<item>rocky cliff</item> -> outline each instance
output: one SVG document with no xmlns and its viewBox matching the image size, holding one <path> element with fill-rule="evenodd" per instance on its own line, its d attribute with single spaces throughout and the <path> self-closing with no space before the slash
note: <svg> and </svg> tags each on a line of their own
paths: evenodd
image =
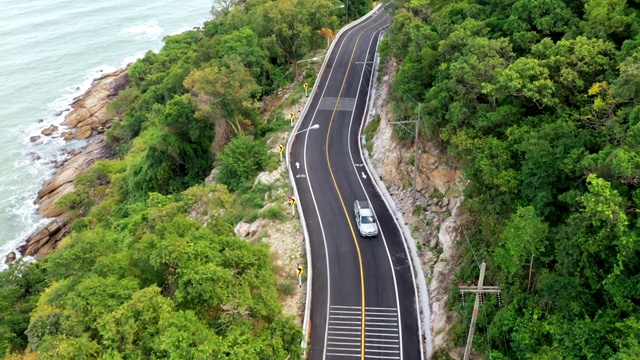
<svg viewBox="0 0 640 360">
<path fill-rule="evenodd" d="M 463 199 L 461 190 L 465 187 L 461 177 L 462 172 L 454 164 L 447 154 L 432 143 L 421 142 L 416 185 L 417 197 L 414 205 L 412 187 L 414 167 L 411 163 L 414 156 L 414 148 L 398 142 L 393 135 L 393 125 L 389 123 L 393 118 L 388 101 L 389 86 L 393 78 L 393 74 L 386 76 L 378 86 L 373 103 L 374 113 L 380 116 L 381 121 L 373 140 L 373 149 L 370 156 L 377 173 L 384 182 L 395 203 L 396 208 L 400 211 L 415 240 L 424 273 L 427 277 L 427 284 L 429 292 L 430 320 L 434 352 L 447 353 L 454 358 L 460 358 L 459 349 L 453 348 L 450 336 L 450 329 L 457 320 L 452 312 L 447 309 L 445 305 L 448 299 L 461 251 L 460 247 L 461 233 L 463 222 L 459 207 Z"/>
<path fill-rule="evenodd" d="M 74 183 L 77 177 L 89 168 L 96 160 L 106 158 L 111 155 L 111 149 L 106 145 L 105 136 L 101 133 L 110 126 L 112 120 L 106 114 L 106 107 L 110 100 L 130 82 L 126 68 L 102 76 L 94 80 L 90 89 L 71 104 L 72 111 L 66 116 L 63 124 L 71 129 L 73 139 L 84 139 L 94 136 L 83 150 L 73 156 L 64 163 L 38 193 L 37 197 L 34 202 L 38 205 L 38 211 L 44 218 L 53 218 L 51 221 L 28 237 L 24 245 L 19 248 L 22 255 L 40 258 L 56 247 L 59 241 L 69 233 L 71 227 L 70 220 L 55 204 L 62 196 L 75 190 Z"/>
</svg>

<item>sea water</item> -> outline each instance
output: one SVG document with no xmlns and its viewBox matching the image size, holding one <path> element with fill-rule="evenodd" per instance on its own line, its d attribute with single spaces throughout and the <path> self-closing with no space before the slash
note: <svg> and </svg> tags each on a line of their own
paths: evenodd
<svg viewBox="0 0 640 360">
<path fill-rule="evenodd" d="M 50 125 L 60 125 L 69 109 L 70 102 L 87 90 L 94 78 L 122 67 L 149 52 L 161 49 L 164 36 L 181 32 L 200 25 L 210 18 L 212 0 L 159 0 L 151 1 L 129 0 L 88 1 L 78 0 L 0 0 L 0 270 L 4 267 L 4 257 L 25 242 L 29 234 L 49 221 L 38 216 L 34 202 L 38 191 L 55 171 L 53 162 L 63 160 L 67 155 L 65 149 L 78 149 L 86 144 L 81 141 L 64 142 L 59 136 L 63 128 L 49 137 L 40 134 L 41 130 Z M 40 139 L 33 142 L 29 138 L 38 135 Z"/>
</svg>

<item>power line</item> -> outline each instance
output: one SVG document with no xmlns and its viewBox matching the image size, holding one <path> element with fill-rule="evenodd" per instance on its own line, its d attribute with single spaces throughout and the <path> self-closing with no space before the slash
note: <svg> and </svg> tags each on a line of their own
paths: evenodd
<svg viewBox="0 0 640 360">
<path fill-rule="evenodd" d="M 480 268 L 481 265 L 471 244 L 466 234 L 466 232 L 463 228 L 462 231 L 471 251 L 476 262 L 478 267 Z"/>
</svg>

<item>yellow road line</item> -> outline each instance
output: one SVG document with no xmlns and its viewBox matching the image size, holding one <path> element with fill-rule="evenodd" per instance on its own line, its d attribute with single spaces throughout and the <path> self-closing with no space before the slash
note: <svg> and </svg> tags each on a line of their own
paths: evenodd
<svg viewBox="0 0 640 360">
<path fill-rule="evenodd" d="M 363 265 L 361 253 L 352 223 L 350 217 L 338 186 L 330 164 L 329 147 L 329 142 L 331 129 L 344 87 L 346 82 L 359 40 L 363 33 L 378 24 L 386 20 L 388 16 L 387 14 L 383 19 L 373 24 L 365 30 L 360 33 L 357 38 L 352 53 L 336 102 L 330 121 L 326 138 L 325 149 L 327 159 L 327 163 L 333 183 L 338 195 L 345 215 L 349 224 L 355 246 L 357 250 L 360 269 L 361 287 L 361 303 L 362 301 L 361 314 L 362 319 L 361 326 L 361 360 L 365 360 L 365 291 Z"/>
</svg>

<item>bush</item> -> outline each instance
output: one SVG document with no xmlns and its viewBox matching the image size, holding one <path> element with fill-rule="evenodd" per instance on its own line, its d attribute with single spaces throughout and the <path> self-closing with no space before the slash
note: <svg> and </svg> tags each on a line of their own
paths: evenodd
<svg viewBox="0 0 640 360">
<path fill-rule="evenodd" d="M 244 194 L 240 197 L 240 203 L 243 207 L 247 207 L 251 208 L 260 209 L 264 206 L 264 200 L 265 196 L 271 189 L 271 187 L 261 182 L 260 182 Z"/>
<path fill-rule="evenodd" d="M 274 205 L 273 205 L 266 208 L 260 212 L 260 217 L 263 218 L 273 220 L 284 220 L 286 217 L 283 210 L 280 206 Z"/>
<path fill-rule="evenodd" d="M 284 281 L 286 282 L 279 282 L 277 285 L 277 290 L 279 294 L 283 297 L 291 296 L 295 291 L 295 287 L 292 283 L 288 282 Z"/>
<path fill-rule="evenodd" d="M 258 219 L 259 217 L 260 219 L 260 214 L 259 210 L 252 210 L 244 216 L 243 220 L 248 223 L 252 223 Z"/>
<path fill-rule="evenodd" d="M 219 156 L 217 166 L 219 170 L 217 180 L 228 187 L 229 191 L 236 191 L 255 176 L 267 166 L 269 160 L 266 145 L 261 141 L 256 141 L 244 136 L 240 136 L 232 140 L 222 151 Z"/>
</svg>

